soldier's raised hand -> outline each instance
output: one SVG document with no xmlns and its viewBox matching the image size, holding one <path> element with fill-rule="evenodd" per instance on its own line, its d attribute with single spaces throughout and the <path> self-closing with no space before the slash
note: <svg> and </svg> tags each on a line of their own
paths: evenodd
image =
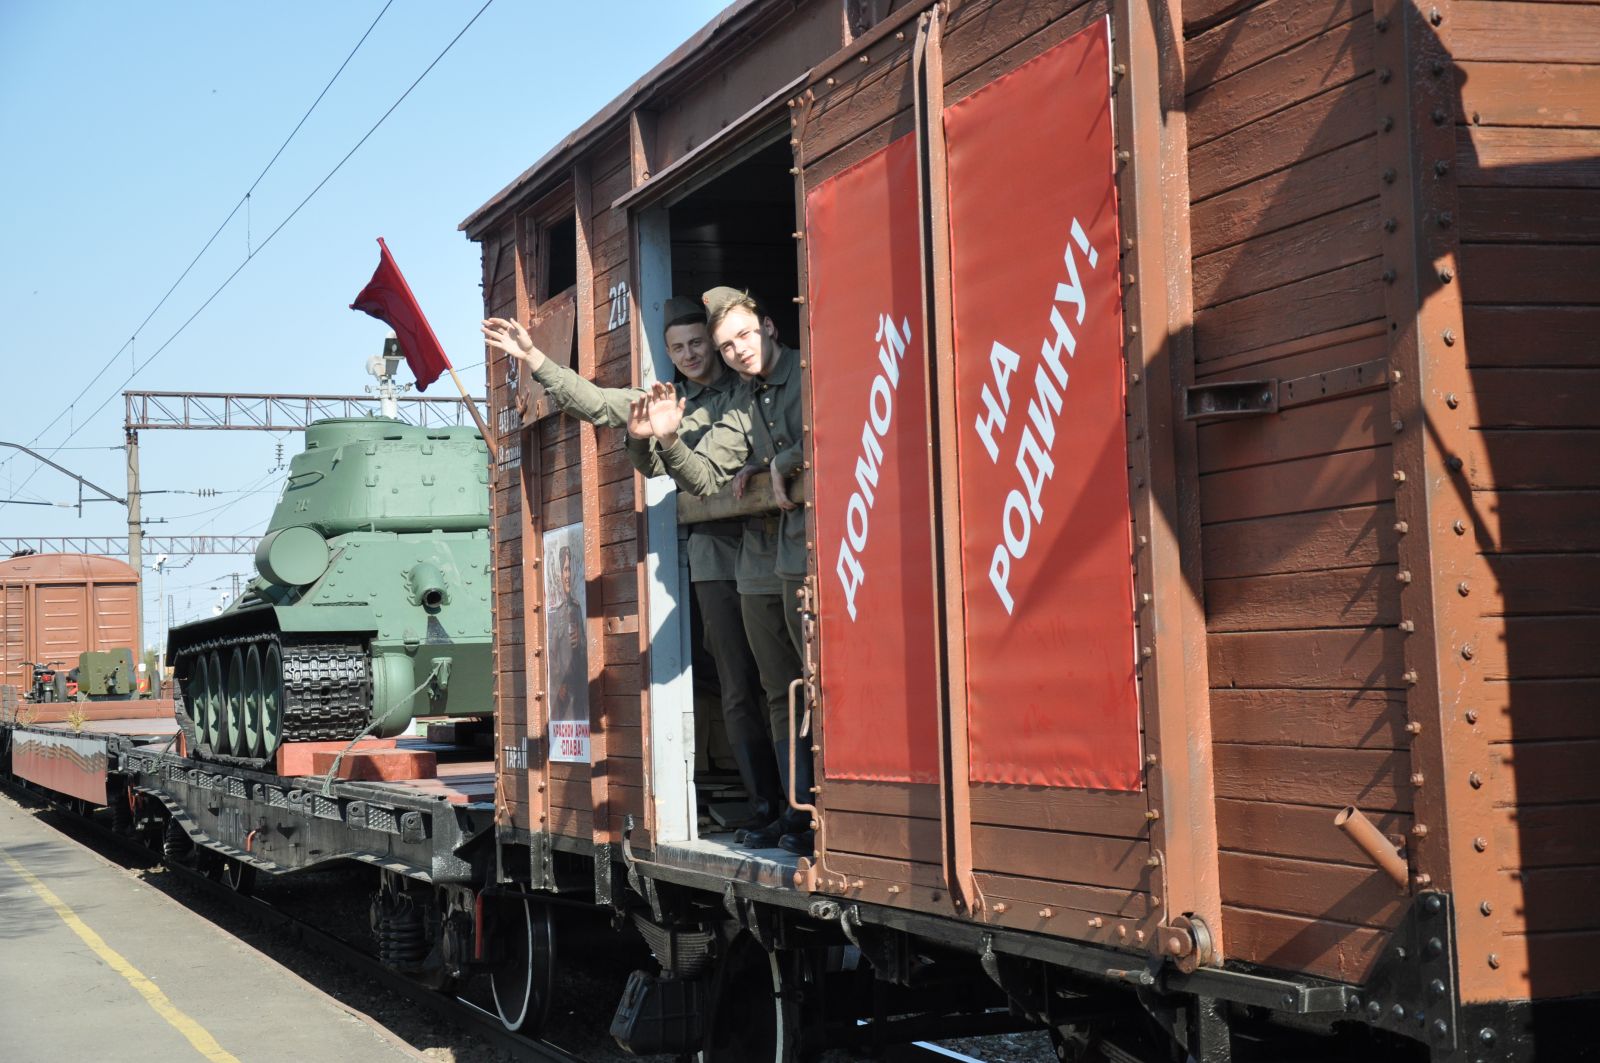
<svg viewBox="0 0 1600 1063">
<path fill-rule="evenodd" d="M 675 443 L 684 416 L 686 399 L 678 396 L 672 384 L 658 381 L 651 386 L 648 393 L 648 415 L 652 433 L 665 447 Z"/>
<path fill-rule="evenodd" d="M 543 365 L 546 356 L 535 346 L 527 330 L 518 322 L 501 318 L 493 318 L 482 321 L 482 332 L 487 343 L 492 347 L 506 353 L 524 363 L 530 372 L 536 371 Z"/>
</svg>

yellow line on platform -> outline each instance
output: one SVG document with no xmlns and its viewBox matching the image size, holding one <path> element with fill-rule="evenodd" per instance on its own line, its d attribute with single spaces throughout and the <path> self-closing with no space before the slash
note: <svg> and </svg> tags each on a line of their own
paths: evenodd
<svg viewBox="0 0 1600 1063">
<path fill-rule="evenodd" d="M 148 978 L 111 947 L 64 902 L 38 878 L 8 853 L 0 848 L 0 856 L 68 926 L 81 939 L 109 966 L 126 980 L 162 1018 L 178 1031 L 205 1058 L 216 1063 L 239 1063 L 236 1057 L 224 1049 L 206 1029 L 182 1011 Z"/>
</svg>

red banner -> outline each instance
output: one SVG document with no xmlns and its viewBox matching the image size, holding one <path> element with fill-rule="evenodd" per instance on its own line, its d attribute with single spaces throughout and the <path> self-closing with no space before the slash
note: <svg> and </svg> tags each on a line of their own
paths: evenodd
<svg viewBox="0 0 1600 1063">
<path fill-rule="evenodd" d="M 380 236 L 380 261 L 369 281 L 350 306 L 390 325 L 395 331 L 400 349 L 415 377 L 420 392 L 452 366 L 449 360 L 392 256 L 384 240 Z"/>
<path fill-rule="evenodd" d="M 905 136 L 807 192 L 806 201 L 810 336 L 824 773 L 832 778 L 934 783 L 938 780 L 937 695 L 934 679 L 933 570 L 926 414 L 926 345 L 922 330 L 917 160 L 914 136 Z"/>
<path fill-rule="evenodd" d="M 971 781 L 1134 791 L 1141 786 L 1121 311 L 1107 21 L 1094 24 L 946 110 L 954 304 L 970 765 Z"/>
</svg>

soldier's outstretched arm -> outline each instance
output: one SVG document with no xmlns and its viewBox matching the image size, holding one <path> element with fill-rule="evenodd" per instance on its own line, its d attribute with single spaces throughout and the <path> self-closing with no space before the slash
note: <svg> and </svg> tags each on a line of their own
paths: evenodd
<svg viewBox="0 0 1600 1063">
<path fill-rule="evenodd" d="M 508 353 L 522 363 L 532 378 L 544 387 L 552 403 L 559 409 L 583 421 L 605 427 L 626 427 L 628 420 L 628 410 L 631 402 L 643 392 L 636 388 L 602 388 L 549 358 L 535 346 L 526 329 L 517 322 L 494 318 L 483 322 L 483 333 L 490 346 Z"/>
</svg>

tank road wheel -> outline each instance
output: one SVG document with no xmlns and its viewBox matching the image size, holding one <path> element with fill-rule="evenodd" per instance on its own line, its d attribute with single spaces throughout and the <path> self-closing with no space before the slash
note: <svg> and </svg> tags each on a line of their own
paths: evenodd
<svg viewBox="0 0 1600 1063">
<path fill-rule="evenodd" d="M 261 687 L 259 700 L 260 724 L 264 756 L 272 757 L 281 743 L 283 730 L 282 714 L 284 698 L 283 693 L 283 673 L 281 650 L 275 641 L 267 645 L 262 661 L 260 676 Z"/>
<path fill-rule="evenodd" d="M 244 674 L 244 654 L 241 647 L 235 647 L 227 657 L 226 676 L 223 685 L 225 696 L 225 740 L 228 754 L 238 756 L 250 756 L 244 728 L 245 707 Z"/>
<path fill-rule="evenodd" d="M 204 655 L 198 655 L 194 661 L 189 675 L 184 685 L 189 713 L 194 723 L 196 741 L 203 745 L 212 745 L 208 715 L 209 691 L 209 669 Z"/>
<path fill-rule="evenodd" d="M 219 753 L 224 752 L 224 744 L 225 738 L 223 722 L 224 711 L 223 707 L 222 668 L 220 657 L 217 651 L 212 651 L 203 655 L 207 674 L 207 689 L 206 726 L 207 740 L 213 751 Z"/>
<path fill-rule="evenodd" d="M 554 983 L 555 967 L 554 927 L 549 906 L 518 898 L 498 906 L 497 933 L 503 943 L 504 957 L 491 973 L 491 986 L 496 1009 L 506 1029 L 533 1035 L 542 1027 L 548 1011 Z"/>
<path fill-rule="evenodd" d="M 241 721 L 242 740 L 238 749 L 239 756 L 262 757 L 261 696 L 261 659 L 259 647 L 252 645 L 245 651 L 241 689 L 242 706 Z"/>
<path fill-rule="evenodd" d="M 769 953 L 749 934 L 741 934 L 733 940 L 717 968 L 700 1063 L 793 1063 L 800 1058 L 800 1008 L 796 993 L 790 991 L 782 956 L 776 951 Z"/>
</svg>

